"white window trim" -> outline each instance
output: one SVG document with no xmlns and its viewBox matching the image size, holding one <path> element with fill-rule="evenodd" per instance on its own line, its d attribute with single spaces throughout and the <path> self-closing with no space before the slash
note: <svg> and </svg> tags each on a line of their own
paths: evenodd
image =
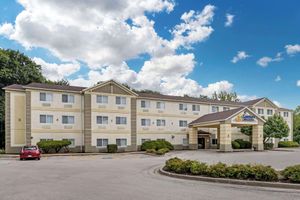
<svg viewBox="0 0 300 200">
<path fill-rule="evenodd" d="M 108 104 L 108 98 L 110 98 L 106 95 L 96 95 L 96 103 L 99 104 Z M 99 96 L 102 101 L 104 98 L 105 97 L 107 101 L 105 102 L 98 102 L 98 98 Z"/>
<path fill-rule="evenodd" d="M 39 118 L 40 124 L 53 124 L 53 115 L 44 114 L 40 114 L 39 117 L 40 115 L 40 120 Z M 43 116 L 44 115 L 46 118 L 46 122 L 45 123 L 41 122 L 41 116 Z M 52 122 L 51 123 L 47 122 L 48 117 L 52 117 Z"/>
<path fill-rule="evenodd" d="M 96 116 L 96 124 L 104 125 L 108 125 L 109 119 L 109 117 L 107 116 Z M 99 123 L 98 122 L 98 117 L 102 118 L 102 123 Z M 107 118 L 107 122 L 106 120 L 107 123 L 103 123 L 104 122 L 103 118 Z"/>
<path fill-rule="evenodd" d="M 108 138 L 98 138 L 97 137 L 96 142 L 96 148 L 107 148 L 107 146 L 109 143 L 109 142 Z M 101 140 L 102 140 L 102 144 L 103 144 L 103 140 L 107 140 L 107 145 L 105 146 L 101 145 L 103 146 L 98 146 L 98 142 L 97 141 L 98 139 Z"/>
<path fill-rule="evenodd" d="M 75 102 L 75 95 L 71 94 L 62 94 L 61 98 L 62 97 L 61 101 L 62 99 L 62 103 L 67 104 L 74 104 Z M 67 102 L 63 102 L 63 95 L 67 95 L 67 99 L 68 101 Z M 71 96 L 73 97 L 73 101 L 69 101 L 69 100 Z"/>
</svg>

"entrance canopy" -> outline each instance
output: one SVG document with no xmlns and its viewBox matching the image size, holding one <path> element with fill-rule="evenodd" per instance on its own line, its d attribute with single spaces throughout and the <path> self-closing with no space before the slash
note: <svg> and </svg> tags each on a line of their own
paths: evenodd
<svg viewBox="0 0 300 200">
<path fill-rule="evenodd" d="M 240 108 L 219 112 L 204 115 L 193 121 L 189 125 L 189 144 L 191 149 L 195 149 L 198 145 L 197 142 L 198 138 L 197 136 L 198 128 L 217 128 L 218 134 L 217 136 L 219 149 L 222 151 L 232 151 L 231 143 L 232 127 L 252 126 L 252 145 L 255 150 L 263 150 L 263 125 L 265 122 L 265 120 L 247 107 L 240 107 Z"/>
</svg>

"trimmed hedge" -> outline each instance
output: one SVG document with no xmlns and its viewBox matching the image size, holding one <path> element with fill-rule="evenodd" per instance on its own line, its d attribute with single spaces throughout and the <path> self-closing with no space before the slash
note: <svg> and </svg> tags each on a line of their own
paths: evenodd
<svg viewBox="0 0 300 200">
<path fill-rule="evenodd" d="M 54 140 L 52 141 L 41 141 L 37 143 L 38 147 L 45 153 L 50 153 L 48 152 L 53 151 L 57 153 L 63 148 L 66 148 L 66 150 L 71 143 L 70 141 L 66 140 Z"/>
<path fill-rule="evenodd" d="M 274 145 L 273 143 L 264 143 L 264 148 L 265 150 L 269 150 L 273 149 Z"/>
<path fill-rule="evenodd" d="M 300 183 L 300 165 L 293 165 L 295 166 L 291 166 L 284 169 L 281 174 L 283 175 L 285 179 L 291 182 L 298 183 Z"/>
<path fill-rule="evenodd" d="M 233 142 L 237 142 L 240 146 L 240 149 L 248 149 L 252 148 L 252 143 L 248 141 L 246 141 L 242 139 L 237 139 Z"/>
<path fill-rule="evenodd" d="M 270 182 L 278 180 L 278 173 L 272 167 L 263 165 L 237 164 L 229 166 L 223 163 L 219 163 L 208 166 L 207 164 L 196 161 L 190 160 L 183 160 L 176 157 L 167 160 L 164 168 L 166 171 L 174 172 L 180 174 L 186 174 L 199 175 L 217 178 L 227 178 L 238 179 L 249 180 L 266 181 L 270 181 Z"/>
<path fill-rule="evenodd" d="M 118 147 L 117 144 L 108 144 L 107 147 L 107 152 L 110 153 L 116 153 L 118 151 Z"/>
<path fill-rule="evenodd" d="M 160 155 L 164 155 L 164 154 L 169 152 L 169 149 L 168 148 L 165 148 L 157 150 L 153 149 L 147 149 L 146 152 L 152 154 Z"/>
<path fill-rule="evenodd" d="M 4 149 L 0 149 L 0 154 L 5 154 L 5 150 Z"/>
<path fill-rule="evenodd" d="M 297 142 L 293 141 L 281 141 L 278 143 L 278 147 L 281 148 L 288 148 L 299 147 L 299 144 Z"/>
<path fill-rule="evenodd" d="M 240 149 L 240 144 L 238 142 L 234 141 L 232 141 L 232 148 L 235 149 Z"/>
<path fill-rule="evenodd" d="M 148 149 L 155 149 L 156 151 L 160 149 L 166 149 L 166 148 L 170 150 L 174 150 L 174 148 L 172 144 L 170 142 L 162 140 L 155 140 L 153 141 L 148 141 L 144 142 L 141 146 L 141 150 L 144 151 L 146 151 Z"/>
</svg>

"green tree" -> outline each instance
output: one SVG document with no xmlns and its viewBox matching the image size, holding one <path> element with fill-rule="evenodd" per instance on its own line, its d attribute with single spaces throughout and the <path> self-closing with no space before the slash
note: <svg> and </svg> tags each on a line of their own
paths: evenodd
<svg viewBox="0 0 300 200">
<path fill-rule="evenodd" d="M 295 127 L 297 128 L 294 128 L 293 134 L 294 132 L 293 139 L 293 140 L 299 143 L 300 143 L 300 126 Z"/>
<path fill-rule="evenodd" d="M 214 92 L 212 96 L 212 99 L 217 100 L 224 101 L 239 102 L 240 102 L 240 101 L 237 96 L 237 93 L 235 92 L 231 92 L 231 93 L 224 91 L 219 92 L 221 93 Z"/>
<path fill-rule="evenodd" d="M 45 82 L 46 78 L 42 76 L 41 70 L 41 66 L 37 64 L 28 57 L 18 51 L 0 49 L 0 148 L 4 146 L 4 137 L 5 133 L 4 128 L 4 115 L 5 103 L 4 97 L 5 93 L 2 88 L 9 85 L 14 84 L 28 84 L 32 82 Z"/>
<path fill-rule="evenodd" d="M 252 136 L 252 126 L 242 126 L 241 129 L 241 133 L 242 133 L 248 136 Z"/>
<path fill-rule="evenodd" d="M 62 80 L 53 81 L 47 80 L 46 83 L 56 85 L 70 85 L 69 81 L 65 79 L 60 79 Z"/>
<path fill-rule="evenodd" d="M 294 127 L 293 134 L 293 138 L 295 142 L 296 140 L 299 144 L 300 140 L 300 106 L 296 106 L 298 107 L 294 110 L 293 115 L 293 129 Z"/>
<path fill-rule="evenodd" d="M 280 139 L 284 137 L 287 137 L 289 132 L 289 127 L 288 125 L 280 115 L 275 114 L 274 116 L 269 117 L 265 124 L 264 125 L 263 129 L 264 135 L 264 143 L 265 143 L 271 138 L 278 138 Z"/>
</svg>

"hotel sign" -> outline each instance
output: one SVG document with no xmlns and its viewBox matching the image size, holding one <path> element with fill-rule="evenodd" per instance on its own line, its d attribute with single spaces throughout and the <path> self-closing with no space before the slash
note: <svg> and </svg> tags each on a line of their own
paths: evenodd
<svg viewBox="0 0 300 200">
<path fill-rule="evenodd" d="M 250 124 L 256 124 L 257 122 L 256 116 L 246 111 L 245 111 L 241 113 L 236 116 L 232 119 L 232 123 Z"/>
</svg>

